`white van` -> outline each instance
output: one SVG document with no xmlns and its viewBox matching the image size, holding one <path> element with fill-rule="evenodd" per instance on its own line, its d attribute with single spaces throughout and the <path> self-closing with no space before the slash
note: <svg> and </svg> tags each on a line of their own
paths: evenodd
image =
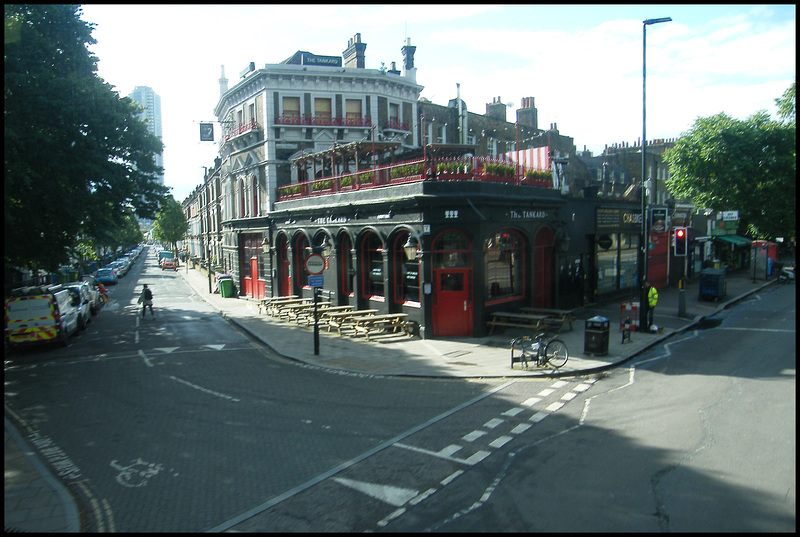
<svg viewBox="0 0 800 537">
<path fill-rule="evenodd" d="M 31 343 L 43 343 L 56 341 L 62 345 L 66 345 L 70 336 L 78 330 L 78 311 L 70 292 L 60 284 L 46 287 L 29 287 L 12 290 L 12 297 L 5 301 L 6 322 L 5 331 L 8 343 L 13 346 Z"/>
</svg>

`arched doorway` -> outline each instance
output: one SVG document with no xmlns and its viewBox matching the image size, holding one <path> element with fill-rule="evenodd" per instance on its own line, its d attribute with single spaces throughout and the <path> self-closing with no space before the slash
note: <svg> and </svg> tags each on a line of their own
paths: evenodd
<svg viewBox="0 0 800 537">
<path fill-rule="evenodd" d="M 534 240 L 534 307 L 541 308 L 553 308 L 553 287 L 552 283 L 554 235 L 552 230 L 548 227 L 541 227 L 537 233 Z"/>
<path fill-rule="evenodd" d="M 471 241 L 460 231 L 450 230 L 442 233 L 435 238 L 432 244 L 433 295 L 432 320 L 434 337 L 451 337 L 473 335 L 473 262 Z"/>
</svg>

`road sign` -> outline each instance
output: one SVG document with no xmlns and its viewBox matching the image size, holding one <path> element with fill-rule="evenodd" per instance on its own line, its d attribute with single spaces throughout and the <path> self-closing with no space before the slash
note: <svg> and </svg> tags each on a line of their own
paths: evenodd
<svg viewBox="0 0 800 537">
<path fill-rule="evenodd" d="M 313 288 L 320 287 L 324 287 L 324 275 L 310 275 L 308 279 L 309 286 Z"/>
<path fill-rule="evenodd" d="M 306 270 L 310 275 L 318 275 L 322 274 L 325 268 L 325 261 L 324 257 L 318 254 L 311 254 L 306 260 L 305 264 Z"/>
</svg>

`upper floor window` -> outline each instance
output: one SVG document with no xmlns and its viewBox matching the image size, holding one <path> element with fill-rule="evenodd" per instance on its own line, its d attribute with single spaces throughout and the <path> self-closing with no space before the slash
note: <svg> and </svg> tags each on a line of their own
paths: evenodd
<svg viewBox="0 0 800 537">
<path fill-rule="evenodd" d="M 330 119 L 332 116 L 332 104 L 330 98 L 316 98 L 314 102 L 315 110 L 315 117 L 320 118 L 325 118 Z"/>
<path fill-rule="evenodd" d="M 300 97 L 283 97 L 283 115 L 287 117 L 291 117 L 299 119 L 300 115 Z"/>
<path fill-rule="evenodd" d="M 362 100 L 356 100 L 346 99 L 346 119 L 351 120 L 360 120 L 362 117 Z"/>
</svg>

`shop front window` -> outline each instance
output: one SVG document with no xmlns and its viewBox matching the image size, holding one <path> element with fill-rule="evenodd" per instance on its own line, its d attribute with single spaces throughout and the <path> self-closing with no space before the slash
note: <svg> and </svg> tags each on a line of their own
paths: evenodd
<svg viewBox="0 0 800 537">
<path fill-rule="evenodd" d="M 409 260 L 403 247 L 409 238 L 409 233 L 405 232 L 396 236 L 392 248 L 392 259 L 394 270 L 394 302 L 403 304 L 419 305 L 421 301 L 420 292 L 420 262 L 417 258 Z"/>
<path fill-rule="evenodd" d="M 486 287 L 489 301 L 521 297 L 524 293 L 524 242 L 519 234 L 511 230 L 500 230 L 484 241 L 484 257 L 486 265 Z"/>
<path fill-rule="evenodd" d="M 364 298 L 378 299 L 382 300 L 384 296 L 383 251 L 383 244 L 379 236 L 373 232 L 369 232 L 362 240 L 361 253 L 362 270 L 361 271 L 362 278 L 361 287 Z"/>
<path fill-rule="evenodd" d="M 600 236 L 598 242 L 597 265 L 597 291 L 599 295 L 637 287 L 637 259 L 639 238 L 636 233 L 610 233 Z"/>
</svg>

